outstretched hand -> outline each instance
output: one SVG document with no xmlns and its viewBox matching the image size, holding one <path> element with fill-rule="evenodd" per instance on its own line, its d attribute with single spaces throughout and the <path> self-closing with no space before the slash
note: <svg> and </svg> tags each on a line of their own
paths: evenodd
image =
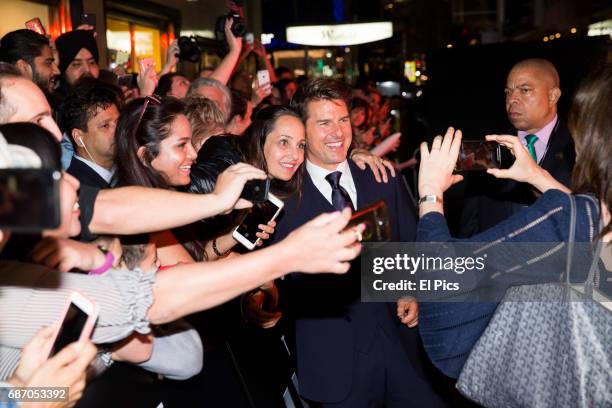
<svg viewBox="0 0 612 408">
<path fill-rule="evenodd" d="M 351 210 L 346 208 L 341 212 L 325 213 L 320 215 L 292 232 L 286 239 L 281 242 L 291 255 L 292 264 L 290 269 L 307 273 L 333 273 L 342 274 L 347 272 L 350 267 L 349 261 L 358 256 L 361 250 L 361 244 L 357 241 L 361 241 L 361 235 L 365 229 L 365 225 L 361 224 L 355 227 L 344 230 L 351 217 Z"/>
<path fill-rule="evenodd" d="M 454 184 L 463 180 L 463 176 L 453 174 L 454 167 L 455 168 L 461 145 L 462 131 L 449 127 L 444 137 L 438 135 L 433 139 L 431 150 L 428 147 L 427 143 L 423 142 L 420 147 L 421 159 L 419 170 L 418 189 L 420 197 L 427 195 L 434 195 L 441 197 L 446 190 Z"/>
</svg>

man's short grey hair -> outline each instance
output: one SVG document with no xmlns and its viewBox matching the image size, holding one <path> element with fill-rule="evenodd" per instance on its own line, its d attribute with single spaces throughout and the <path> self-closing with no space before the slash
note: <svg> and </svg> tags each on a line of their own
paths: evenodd
<svg viewBox="0 0 612 408">
<path fill-rule="evenodd" d="M 198 88 L 207 87 L 213 87 L 219 89 L 223 93 L 224 105 L 219 107 L 222 110 L 225 117 L 225 121 L 227 124 L 231 110 L 231 93 L 228 87 L 221 82 L 215 79 L 211 78 L 203 78 L 201 77 L 194 80 L 191 84 L 187 94 L 187 97 L 197 95 Z"/>
</svg>

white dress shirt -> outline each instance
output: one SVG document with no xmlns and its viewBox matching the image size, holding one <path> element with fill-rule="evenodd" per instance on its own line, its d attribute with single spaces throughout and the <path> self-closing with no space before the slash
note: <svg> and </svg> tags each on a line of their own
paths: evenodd
<svg viewBox="0 0 612 408">
<path fill-rule="evenodd" d="M 346 190 L 350 197 L 354 207 L 357 208 L 357 194 L 356 189 L 347 160 L 346 160 L 339 164 L 335 170 L 331 171 L 318 166 L 306 159 L 306 169 L 312 180 L 315 186 L 327 200 L 332 205 L 332 188 L 329 182 L 325 178 L 326 176 L 334 171 L 339 171 L 342 173 L 340 179 L 339 184 Z"/>
<path fill-rule="evenodd" d="M 91 161 L 77 155 L 74 155 L 74 157 L 84 163 L 88 166 L 94 171 L 110 185 L 116 169 L 115 165 L 110 171 L 101 166 Z"/>
</svg>

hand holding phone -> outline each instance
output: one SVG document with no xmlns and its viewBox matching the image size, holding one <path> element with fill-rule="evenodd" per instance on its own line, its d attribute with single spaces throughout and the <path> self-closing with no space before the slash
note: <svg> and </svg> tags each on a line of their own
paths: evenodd
<svg viewBox="0 0 612 408">
<path fill-rule="evenodd" d="M 250 250 L 253 250 L 257 244 L 262 240 L 256 235 L 260 231 L 259 224 L 267 224 L 278 216 L 284 205 L 282 201 L 271 193 L 267 193 L 267 201 L 255 205 L 252 209 L 242 220 L 239 226 L 236 227 L 232 235 L 236 240 Z"/>
<path fill-rule="evenodd" d="M 456 166 L 456 171 L 484 171 L 488 169 L 500 168 L 502 161 L 502 154 L 501 147 L 498 143 L 490 141 L 462 141 L 461 147 Z"/>
<path fill-rule="evenodd" d="M 99 312 L 99 308 L 95 303 L 78 292 L 74 291 L 70 295 L 67 301 L 55 339 L 49 352 L 51 356 L 56 354 L 71 343 L 84 341 L 90 338 Z"/>
<path fill-rule="evenodd" d="M 257 78 L 259 86 L 260 87 L 262 87 L 270 83 L 270 76 L 268 70 L 260 70 L 258 71 L 257 72 Z"/>
<path fill-rule="evenodd" d="M 392 233 L 387 206 L 384 201 L 380 200 L 354 213 L 345 229 L 349 229 L 363 223 L 365 225 L 365 229 L 362 233 L 362 237 L 361 241 L 370 242 L 381 242 L 390 241 L 392 237 Z"/>
<path fill-rule="evenodd" d="M 255 179 L 247 181 L 243 188 L 240 198 L 250 201 L 253 203 L 260 203 L 264 202 L 268 200 L 268 196 L 270 185 L 270 178 L 264 179 Z"/>
</svg>

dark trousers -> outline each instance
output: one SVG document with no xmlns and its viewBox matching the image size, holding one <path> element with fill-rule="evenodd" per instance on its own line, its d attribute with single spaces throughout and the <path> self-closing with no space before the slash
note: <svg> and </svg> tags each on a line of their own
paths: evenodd
<svg viewBox="0 0 612 408">
<path fill-rule="evenodd" d="M 413 368 L 413 364 L 408 357 L 401 343 L 397 338 L 391 339 L 378 327 L 374 343 L 370 351 L 366 353 L 355 350 L 353 360 L 353 377 L 351 391 L 344 401 L 332 403 L 324 403 L 313 401 L 308 401 L 311 408 L 368 408 L 443 407 L 447 406 L 442 400 L 432 389 L 432 385 L 418 374 Z"/>
</svg>

